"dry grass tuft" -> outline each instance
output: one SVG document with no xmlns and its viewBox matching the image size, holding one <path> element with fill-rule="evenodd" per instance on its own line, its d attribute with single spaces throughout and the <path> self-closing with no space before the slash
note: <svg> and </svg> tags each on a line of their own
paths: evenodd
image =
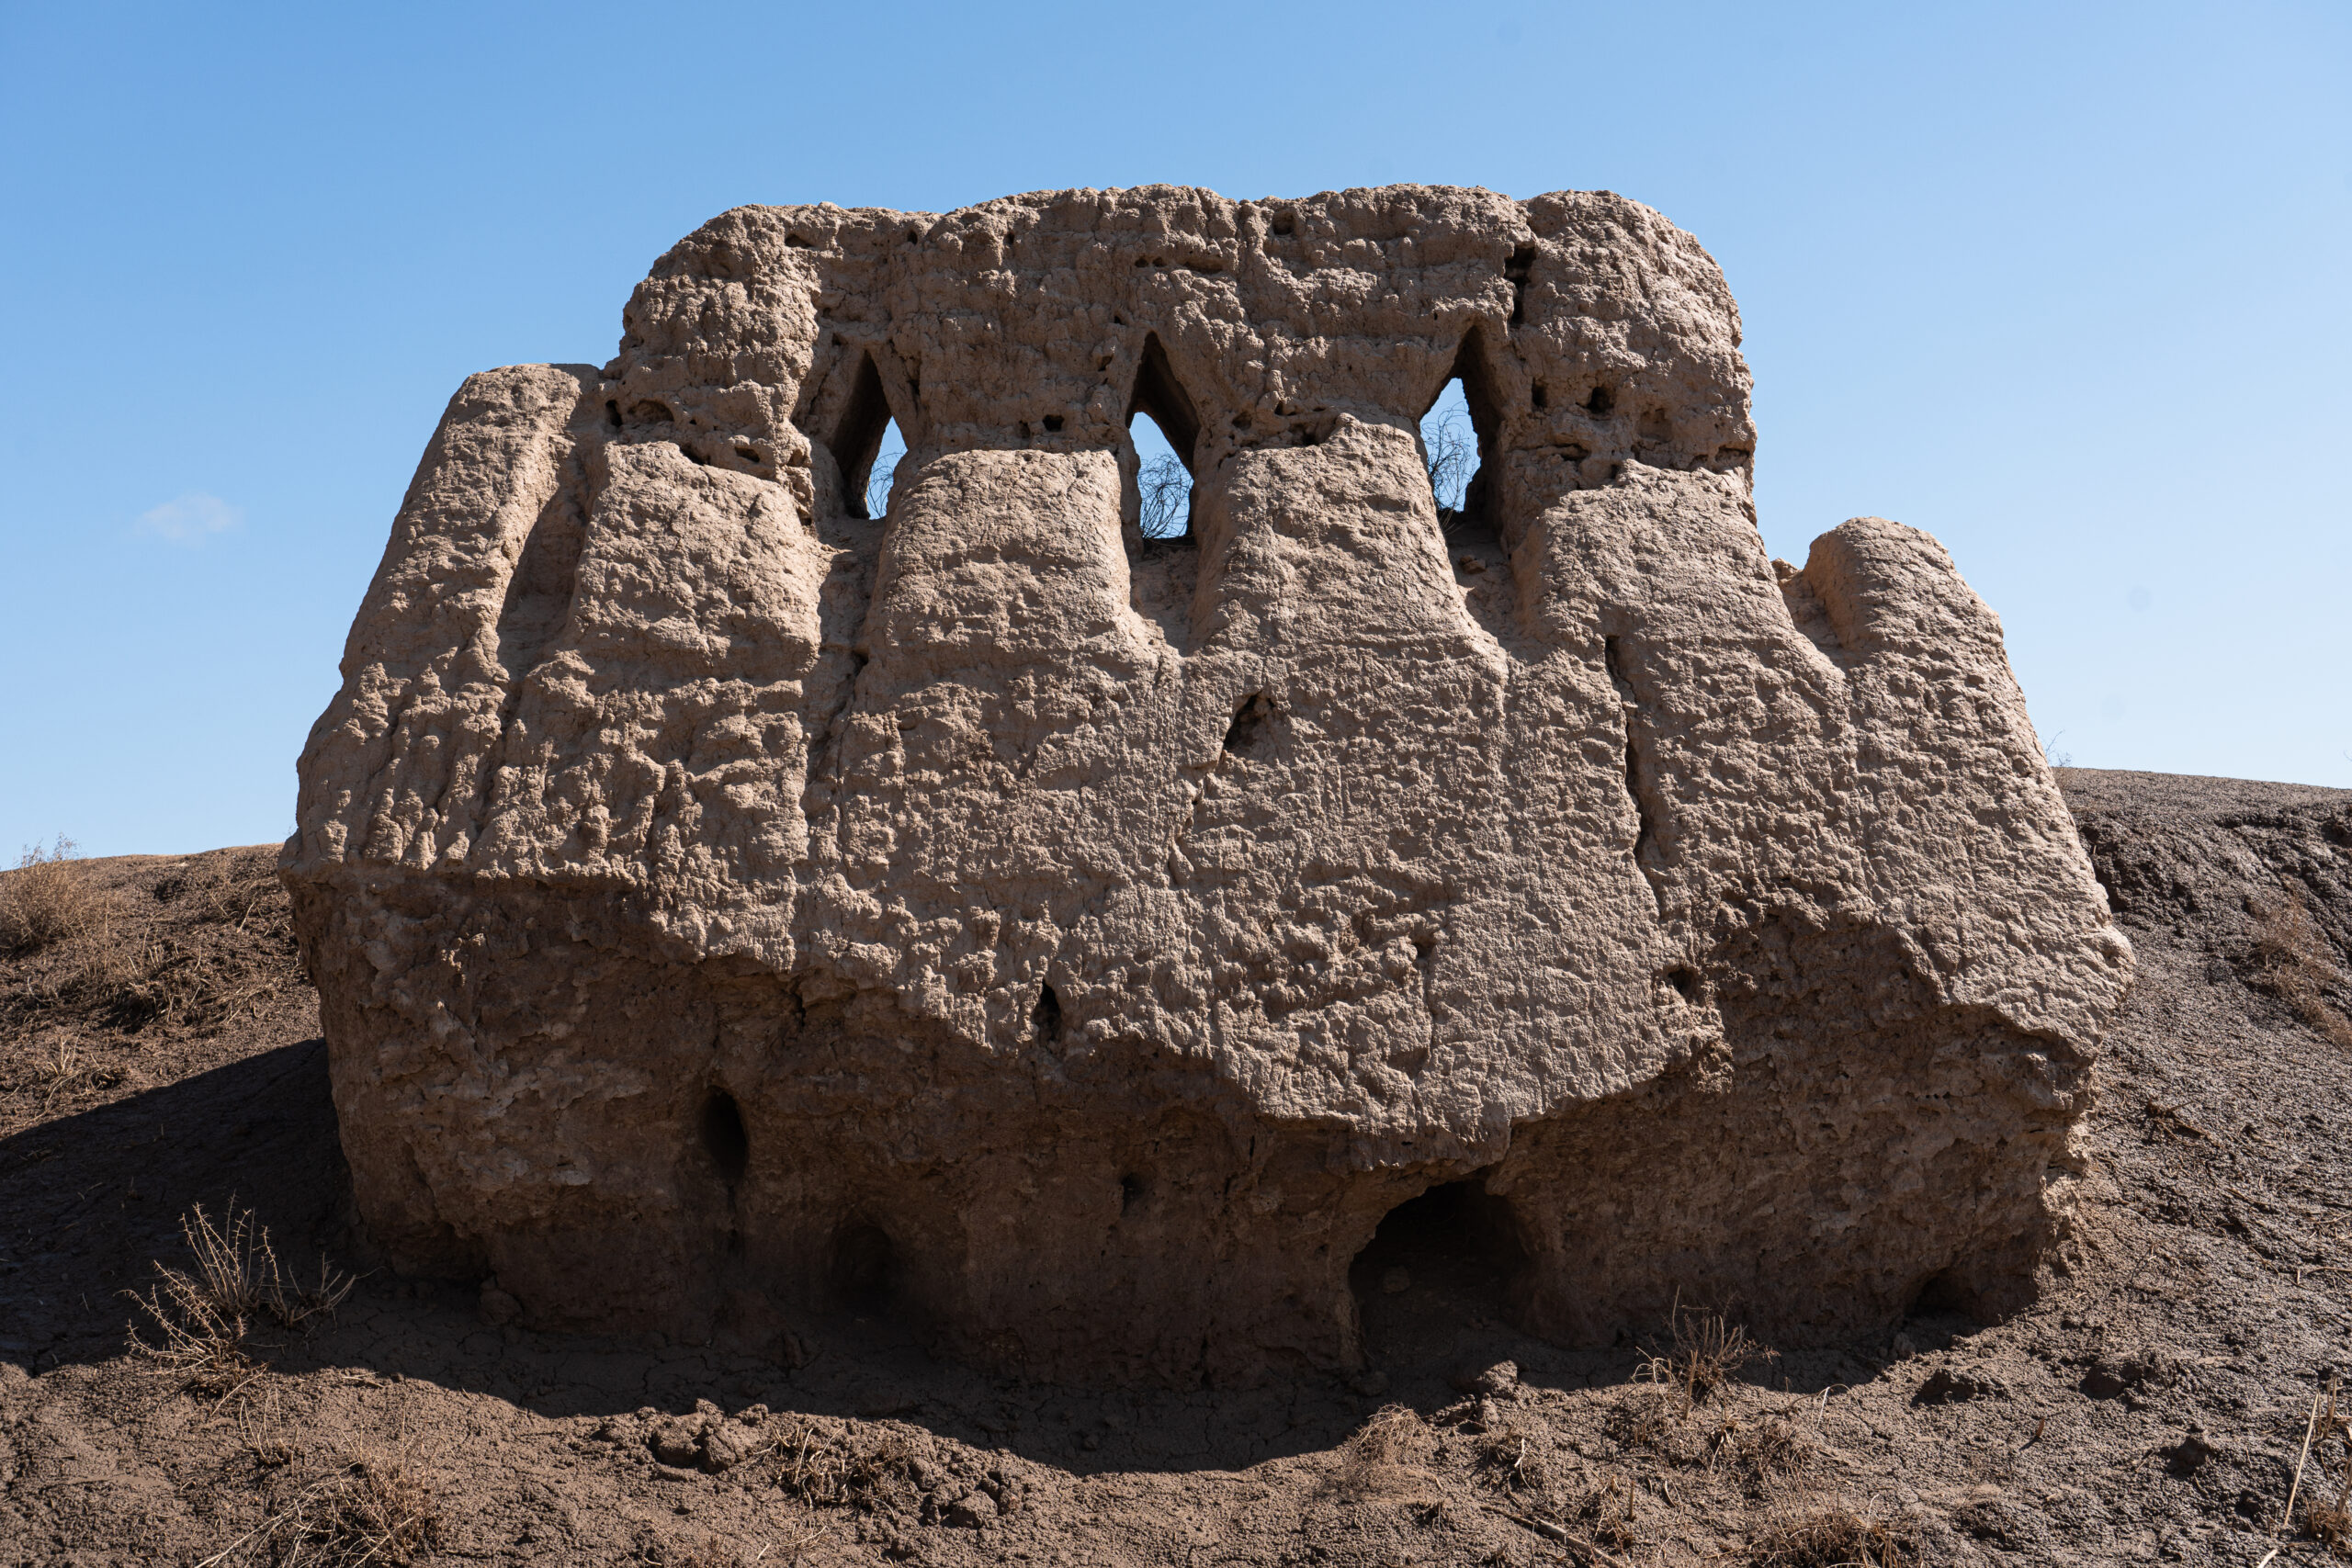
<svg viewBox="0 0 2352 1568">
<path fill-rule="evenodd" d="M 1692 1424 L 1700 1409 L 1734 1384 L 1739 1372 L 1755 1361 L 1776 1359 L 1778 1353 L 1760 1345 L 1723 1314 L 1683 1308 L 1678 1302 L 1672 1313 L 1672 1339 L 1668 1350 L 1647 1354 L 1634 1374 L 1633 1384 L 1617 1400 L 1605 1421 L 1606 1433 L 1623 1447 L 1650 1449 L 1679 1463 L 1706 1462 L 1711 1469 L 1724 1457 L 1724 1449 L 1742 1429 L 1736 1416 L 1725 1416 L 1702 1434 Z M 1753 1458 L 1759 1464 L 1770 1461 L 1771 1456 L 1759 1450 Z"/>
<path fill-rule="evenodd" d="M 107 901 L 89 882 L 73 841 L 60 835 L 47 852 L 37 846 L 26 850 L 16 869 L 0 874 L 0 949 L 11 953 L 36 952 L 85 935 L 107 921 Z"/>
<path fill-rule="evenodd" d="M 356 1568 L 412 1563 L 419 1553 L 435 1551 L 443 1544 L 444 1522 L 437 1495 L 406 1458 L 363 1458 L 298 1489 L 272 1506 L 262 1524 L 196 1567 L 266 1560 L 281 1568 Z"/>
<path fill-rule="evenodd" d="M 1909 1568 L 1919 1562 L 1914 1534 L 1898 1523 L 1864 1517 L 1843 1506 L 1833 1506 L 1774 1524 L 1748 1545 L 1745 1560 L 1756 1568 Z"/>
<path fill-rule="evenodd" d="M 2325 1476 L 2330 1467 L 2325 1454 L 2335 1448 L 2336 1481 L 2331 1489 L 2314 1478 L 2311 1499 L 2304 1505 L 2301 1515 L 2303 1530 L 2338 1557 L 2352 1556 L 2352 1415 L 2340 1404 L 2340 1379 L 2331 1378 L 2322 1408 L 2316 1404 L 2307 1435 L 2304 1459 L 2320 1458 L 2319 1475 Z M 2302 1472 L 2300 1463 L 2295 1484 L 2301 1488 Z"/>
<path fill-rule="evenodd" d="M 1814 1470 L 1815 1450 L 1791 1422 L 1779 1415 L 1750 1421 L 1727 1420 L 1709 1438 L 1709 1468 L 1725 1467 L 1749 1498 L 1768 1498 Z"/>
<path fill-rule="evenodd" d="M 1376 1411 L 1344 1447 L 1334 1483 L 1343 1494 L 1357 1495 L 1393 1491 L 1414 1481 L 1419 1474 L 1412 1463 L 1428 1439 L 1428 1427 L 1422 1417 L 1409 1406 L 1392 1404 Z"/>
<path fill-rule="evenodd" d="M 1474 1448 L 1472 1479 L 1476 1484 L 1507 1494 L 1539 1499 L 1548 1496 L 1551 1489 L 1550 1472 L 1542 1453 L 1532 1445 L 1528 1434 L 1515 1426 L 1506 1426 L 1480 1436 Z"/>
<path fill-rule="evenodd" d="M 1731 1385 L 1737 1373 L 1755 1361 L 1777 1359 L 1777 1353 L 1760 1345 L 1722 1314 L 1682 1307 L 1678 1302 L 1671 1314 L 1672 1346 L 1664 1355 L 1652 1355 L 1638 1376 L 1674 1391 L 1686 1413 Z"/>
<path fill-rule="evenodd" d="M 922 1492 L 914 1480 L 919 1453 L 901 1433 L 886 1431 L 874 1440 L 861 1442 L 806 1425 L 796 1425 L 770 1440 L 763 1457 L 775 1465 L 774 1483 L 810 1508 L 849 1508 L 866 1513 L 880 1512 L 895 1505 L 918 1502 Z"/>
<path fill-rule="evenodd" d="M 2288 887 L 2274 900 L 2251 905 L 2255 932 L 2255 957 L 2259 982 L 2281 998 L 2313 1030 L 2337 1046 L 2352 1050 L 2352 1021 L 2332 1001 L 2332 991 L 2346 984 L 2346 976 L 2335 967 L 2331 943 L 2312 915 L 2300 888 Z"/>
<path fill-rule="evenodd" d="M 158 1019 L 201 1034 L 215 1034 L 245 1011 L 270 1000 L 296 977 L 290 906 L 276 875 L 274 856 L 268 851 L 223 851 L 195 857 L 184 870 L 155 884 L 156 901 L 180 908 L 193 919 L 159 940 L 149 942 L 105 992 L 110 1020 L 130 1029 Z"/>
<path fill-rule="evenodd" d="M 788 1568 L 804 1561 L 804 1554 L 824 1537 L 822 1525 L 805 1523 L 752 1551 L 738 1543 L 713 1537 L 678 1556 L 658 1547 L 650 1560 L 661 1568 Z"/>
<path fill-rule="evenodd" d="M 2332 1555 L 2352 1557 L 2352 1508 L 2347 1508 L 2345 1498 L 2316 1500 L 2305 1507 L 2304 1527 L 2306 1531 L 2327 1547 Z"/>
<path fill-rule="evenodd" d="M 1566 1517 L 1587 1530 L 1597 1545 L 1619 1552 L 1631 1552 L 1642 1543 L 1635 1525 L 1634 1483 L 1627 1478 L 1612 1474 L 1599 1485 L 1586 1489 L 1570 1504 Z"/>
<path fill-rule="evenodd" d="M 155 1022 L 199 1035 L 216 1034 L 243 1014 L 269 1001 L 300 978 L 289 903 L 275 874 L 275 857 L 267 851 L 220 851 L 197 856 L 153 885 L 154 900 L 173 912 L 143 918 L 96 885 L 62 839 L 57 852 L 28 855 L 25 865 L 0 877 L 0 945 L 12 952 L 55 951 L 8 1005 L 16 1011 L 80 1010 L 94 1022 L 132 1032 Z"/>
<path fill-rule="evenodd" d="M 194 1273 L 155 1262 L 158 1281 L 143 1295 L 126 1292 L 150 1323 L 148 1339 L 134 1323 L 128 1335 L 132 1351 L 201 1392 L 223 1393 L 249 1375 L 254 1365 L 247 1345 L 252 1329 L 266 1321 L 286 1330 L 305 1332 L 340 1305 L 356 1281 L 322 1263 L 318 1286 L 303 1288 L 280 1266 L 266 1229 L 232 1201 L 225 1224 L 216 1224 L 198 1204 L 182 1220 L 182 1233 L 196 1261 Z"/>
</svg>

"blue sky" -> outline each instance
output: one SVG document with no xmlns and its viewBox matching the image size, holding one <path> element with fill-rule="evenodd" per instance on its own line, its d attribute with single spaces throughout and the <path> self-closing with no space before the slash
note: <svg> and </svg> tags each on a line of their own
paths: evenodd
<svg viewBox="0 0 2352 1568">
<path fill-rule="evenodd" d="M 446 400 L 469 371 L 509 362 L 608 358 L 629 288 L 673 241 L 731 204 L 806 201 L 938 209 L 1023 189 L 1179 181 L 1249 197 L 1412 179 L 1502 190 L 1611 187 L 1657 207 L 1712 249 L 1742 304 L 1758 418 L 1758 498 L 1768 544 L 1791 558 L 1845 516 L 1877 513 L 1932 530 L 1998 612 L 2040 728 L 2078 763 L 2352 784 L 2352 532 L 2346 477 L 2352 412 L 2352 12 L 2340 5 L 1854 6 L 0 6 L 1 280 L 16 311 L 0 452 L 0 851 L 64 831 L 90 852 L 174 852 L 279 838 L 290 828 L 295 760 L 414 463 Z"/>
</svg>

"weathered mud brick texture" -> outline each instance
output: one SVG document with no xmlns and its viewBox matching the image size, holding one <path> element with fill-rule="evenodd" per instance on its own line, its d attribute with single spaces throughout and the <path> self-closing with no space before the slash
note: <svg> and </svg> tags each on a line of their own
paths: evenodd
<svg viewBox="0 0 2352 1568">
<path fill-rule="evenodd" d="M 629 301 L 612 363 L 490 370 L 460 388 L 424 456 L 300 764 L 300 827 L 282 861 L 324 1006 L 342 1133 L 366 1225 L 401 1269 L 492 1280 L 529 1323 L 775 1342 L 798 1315 L 831 1308 L 898 1314 L 949 1353 L 1037 1376 L 1239 1382 L 1363 1359 L 1351 1263 L 1398 1206 L 1435 1190 L 1507 1280 L 1506 1311 L 1563 1342 L 1604 1341 L 1692 1301 L 1726 1303 L 1782 1345 L 1889 1322 L 1923 1298 L 1989 1313 L 2027 1292 L 2070 1171 L 2096 1047 L 2133 966 L 2038 750 L 1995 619 L 1928 535 L 1866 517 L 1821 536 L 1802 570 L 1767 558 L 1749 499 L 1754 435 L 1735 302 L 1708 254 L 1654 211 L 1613 195 L 1397 186 L 1250 203 L 1170 186 L 1019 196 L 942 216 L 826 206 L 730 210 L 663 255 Z M 1462 516 L 1436 511 L 1417 422 L 1459 376 L 1482 462 Z M 1142 537 L 1131 420 L 1159 423 L 1195 476 L 1185 537 Z M 865 515 L 865 479 L 892 418 L 909 443 L 882 517 Z"/>
</svg>

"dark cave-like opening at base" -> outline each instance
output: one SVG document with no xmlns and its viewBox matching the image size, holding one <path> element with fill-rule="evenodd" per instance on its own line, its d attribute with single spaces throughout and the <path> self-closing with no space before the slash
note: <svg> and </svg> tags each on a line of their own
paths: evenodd
<svg viewBox="0 0 2352 1568">
<path fill-rule="evenodd" d="M 1464 1330 L 1477 1331 L 1514 1319 L 1514 1296 L 1530 1265 L 1508 1201 L 1486 1190 L 1483 1178 L 1476 1177 L 1430 1188 L 1390 1211 L 1350 1268 L 1350 1284 L 1358 1308 L 1367 1350 L 1374 1360 L 1430 1354 Z"/>
</svg>

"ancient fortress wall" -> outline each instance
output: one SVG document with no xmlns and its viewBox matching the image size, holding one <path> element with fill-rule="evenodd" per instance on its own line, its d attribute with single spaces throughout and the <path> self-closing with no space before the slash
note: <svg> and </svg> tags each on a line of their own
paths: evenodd
<svg viewBox="0 0 2352 1568">
<path fill-rule="evenodd" d="M 774 1339 L 798 1314 L 831 1305 L 899 1314 L 954 1353 L 1041 1375 L 1235 1381 L 1362 1359 L 1350 1263 L 1400 1202 L 1446 1187 L 1509 1278 L 1509 1309 L 1536 1331 L 1579 1342 L 1657 1321 L 1674 1299 L 1730 1302 L 1781 1344 L 1888 1321 L 1927 1292 L 1987 1311 L 2027 1287 L 2102 1033 L 2132 969 L 2040 754 L 1994 618 L 1930 536 L 1871 518 L 1825 534 L 1801 571 L 1767 558 L 1748 496 L 1754 437 L 1734 300 L 1705 252 L 1653 211 L 1618 197 L 1404 186 L 1251 203 L 1164 186 L 1021 196 L 941 216 L 828 207 L 731 210 L 678 244 L 635 292 L 609 366 L 506 367 L 468 380 L 425 453 L 302 761 L 300 825 L 283 861 L 322 998 L 343 1134 L 366 1223 L 402 1269 L 493 1278 L 529 1322 Z M 1440 521 L 1417 422 L 1459 375 L 1483 458 L 1464 516 Z M 1158 422 L 1195 476 L 1187 536 L 1144 540 L 1129 419 Z M 864 516 L 865 477 L 890 418 L 910 444 L 883 518 Z"/>
</svg>

